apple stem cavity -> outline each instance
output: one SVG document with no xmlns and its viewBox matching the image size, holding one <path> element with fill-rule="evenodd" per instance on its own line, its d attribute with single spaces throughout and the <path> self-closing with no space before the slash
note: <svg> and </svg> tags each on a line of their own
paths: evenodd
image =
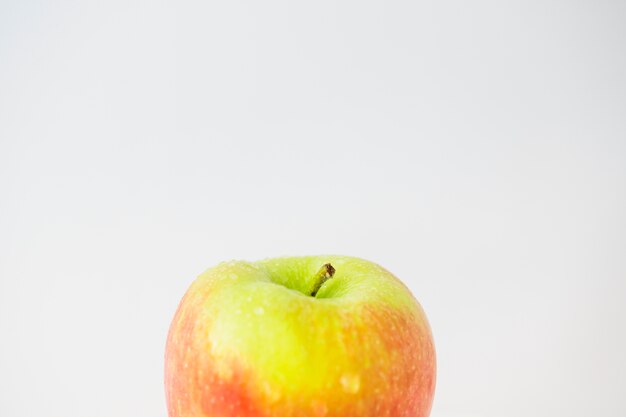
<svg viewBox="0 0 626 417">
<path fill-rule="evenodd" d="M 315 277 L 314 286 L 311 292 L 311 297 L 316 297 L 317 294 L 322 285 L 328 280 L 333 277 L 335 272 L 335 268 L 329 263 L 325 263 L 322 267 L 318 272 Z"/>
</svg>

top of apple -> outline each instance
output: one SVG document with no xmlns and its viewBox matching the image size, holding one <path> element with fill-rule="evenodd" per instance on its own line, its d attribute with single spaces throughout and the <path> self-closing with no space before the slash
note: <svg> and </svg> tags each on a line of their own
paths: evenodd
<svg viewBox="0 0 626 417">
<path fill-rule="evenodd" d="M 240 285 L 251 286 L 256 288 L 269 286 L 273 288 L 263 288 L 262 292 L 285 292 L 284 297 L 308 298 L 312 302 L 340 303 L 379 302 L 390 306 L 405 307 L 415 306 L 416 301 L 403 283 L 391 273 L 377 264 L 359 258 L 333 255 L 318 255 L 320 256 L 286 257 L 267 259 L 255 262 L 235 261 L 225 262 L 207 271 L 200 276 L 198 282 L 207 279 L 219 281 L 227 286 L 234 285 L 241 289 Z"/>
</svg>

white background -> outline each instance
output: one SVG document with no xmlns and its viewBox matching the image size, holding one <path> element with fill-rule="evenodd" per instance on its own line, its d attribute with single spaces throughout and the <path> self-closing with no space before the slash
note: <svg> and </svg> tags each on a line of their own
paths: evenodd
<svg viewBox="0 0 626 417">
<path fill-rule="evenodd" d="M 222 260 L 325 253 L 357 255 L 380 263 L 404 280 L 427 310 L 436 340 L 440 372 L 432 417 L 625 416 L 626 405 L 626 3 L 618 1 L 193 1 L 0 1 L 0 415 L 9 417 L 166 416 L 161 374 L 166 331 L 180 297 L 197 274 Z"/>
</svg>

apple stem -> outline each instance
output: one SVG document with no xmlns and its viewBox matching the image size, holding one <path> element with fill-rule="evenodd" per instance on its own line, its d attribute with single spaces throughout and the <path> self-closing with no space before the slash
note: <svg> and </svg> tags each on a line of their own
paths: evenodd
<svg viewBox="0 0 626 417">
<path fill-rule="evenodd" d="M 335 268 L 329 263 L 325 263 L 316 275 L 315 281 L 315 285 L 311 293 L 311 297 L 315 297 L 317 293 L 323 284 L 328 280 L 333 277 L 335 272 Z"/>
</svg>

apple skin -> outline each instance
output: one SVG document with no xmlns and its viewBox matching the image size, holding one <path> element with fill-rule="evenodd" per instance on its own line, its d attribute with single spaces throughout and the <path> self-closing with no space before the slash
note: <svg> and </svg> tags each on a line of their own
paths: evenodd
<svg viewBox="0 0 626 417">
<path fill-rule="evenodd" d="M 230 261 L 207 270 L 195 280 L 179 304 L 168 334 L 165 357 L 165 385 L 169 417 L 425 417 L 429 415 L 434 393 L 436 368 L 434 344 L 430 328 L 422 308 L 401 281 L 377 264 L 353 257 L 333 256 L 313 256 L 271 259 L 257 262 Z M 327 263 L 333 264 L 335 275 L 321 286 L 315 297 L 310 295 L 320 268 Z"/>
</svg>

